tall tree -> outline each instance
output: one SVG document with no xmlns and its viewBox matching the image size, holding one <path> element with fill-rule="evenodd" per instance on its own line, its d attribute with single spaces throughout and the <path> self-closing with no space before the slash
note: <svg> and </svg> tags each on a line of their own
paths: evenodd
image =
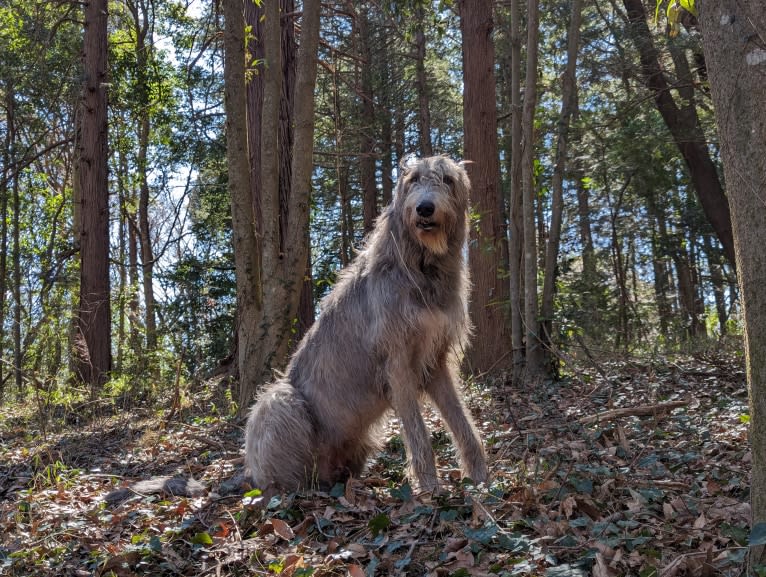
<svg viewBox="0 0 766 577">
<path fill-rule="evenodd" d="M 568 140 L 571 120 L 577 109 L 576 74 L 577 58 L 580 35 L 582 0 L 572 0 L 571 13 L 567 39 L 567 60 L 565 68 L 561 76 L 562 84 L 561 109 L 557 125 L 555 158 L 551 189 L 552 198 L 551 219 L 545 257 L 544 283 L 542 297 L 541 316 L 543 320 L 544 334 L 540 336 L 546 343 L 552 339 L 552 329 L 554 313 L 554 293 L 556 285 L 557 267 L 560 244 L 564 201 L 563 196 L 564 181 L 567 168 Z"/>
<path fill-rule="evenodd" d="M 418 128 L 420 143 L 420 153 L 424 156 L 433 156 L 433 148 L 431 136 L 431 123 L 430 110 L 429 87 L 426 69 L 426 51 L 425 12 L 423 4 L 419 0 L 414 7 L 414 54 L 416 74 L 416 88 L 418 96 Z"/>
<path fill-rule="evenodd" d="M 245 2 L 241 0 L 224 0 L 222 4 L 224 19 L 224 95 L 226 115 L 226 129 L 228 184 L 232 215 L 232 241 L 234 252 L 237 294 L 236 332 L 237 336 L 237 363 L 241 388 L 255 388 L 257 382 L 252 368 L 258 361 L 258 342 L 255 336 L 255 328 L 259 321 L 263 299 L 261 279 L 261 237 L 257 228 L 259 220 L 257 207 L 252 193 L 250 180 L 251 176 L 248 143 L 247 98 L 245 75 Z"/>
<path fill-rule="evenodd" d="M 150 197 L 148 152 L 150 140 L 151 126 L 149 66 L 150 62 L 150 52 L 154 50 L 152 32 L 154 24 L 153 3 L 140 1 L 128 1 L 127 5 L 133 19 L 134 32 L 136 39 L 135 49 L 136 67 L 136 85 L 139 110 L 137 169 L 139 182 L 138 225 L 140 244 L 146 342 L 146 351 L 152 353 L 157 347 L 157 331 L 155 314 L 154 275 L 155 257 L 152 242 L 149 213 Z"/>
<path fill-rule="evenodd" d="M 300 45 L 297 53 L 292 106 L 288 116 L 280 116 L 286 95 L 282 88 L 284 77 L 281 17 L 279 3 L 274 0 L 265 3 L 262 38 L 264 67 L 260 72 L 263 84 L 259 118 L 246 118 L 247 103 L 236 100 L 236 90 L 242 90 L 239 76 L 244 74 L 243 44 L 233 36 L 243 35 L 242 3 L 238 0 L 226 6 L 226 46 L 233 57 L 227 77 L 227 131 L 232 129 L 231 123 L 243 121 L 242 113 L 246 124 L 259 123 L 260 179 L 257 198 L 252 195 L 251 183 L 247 183 L 247 194 L 235 196 L 235 190 L 231 189 L 235 253 L 247 258 L 247 262 L 236 261 L 238 294 L 238 360 L 240 375 L 240 409 L 246 409 L 260 384 L 271 378 L 273 370 L 280 368 L 285 362 L 292 336 L 293 322 L 297 315 L 308 262 L 308 215 L 313 164 L 314 88 L 316 76 L 316 55 L 319 38 L 320 4 L 318 0 L 304 1 Z M 283 150 L 280 145 L 280 133 L 285 138 L 284 130 L 291 128 L 292 151 Z M 238 292 L 242 283 L 253 282 L 245 303 Z M 238 148 L 247 151 L 248 143 L 244 132 L 237 143 Z M 280 173 L 280 164 L 288 166 L 288 174 Z M 248 154 L 239 152 L 239 161 Z M 233 167 L 229 165 L 230 185 Z"/>
<path fill-rule="evenodd" d="M 471 367 L 477 374 L 511 366 L 510 337 L 506 311 L 509 303 L 509 286 L 507 281 L 508 259 L 505 208 L 499 184 L 500 174 L 497 133 L 496 84 L 494 71 L 495 53 L 492 36 L 494 26 L 492 1 L 486 0 L 468 1 L 462 0 L 458 4 L 461 28 L 464 87 L 463 113 L 465 141 L 464 145 L 465 157 L 470 162 L 467 167 L 472 187 L 472 209 L 475 214 L 469 245 L 469 259 L 473 284 L 471 299 L 471 315 L 477 335 L 470 352 Z"/>
<path fill-rule="evenodd" d="M 762 96 L 766 91 L 766 51 L 765 47 L 766 13 L 763 0 L 721 0 L 717 2 L 698 2 L 704 49 L 712 96 L 715 107 L 733 226 L 734 242 L 744 321 L 746 366 L 750 400 L 752 459 L 752 485 L 750 490 L 753 526 L 766 524 L 766 354 L 766 233 L 766 200 L 763 193 L 766 180 L 766 108 Z M 766 550 L 762 545 L 751 548 L 748 574 L 760 574 L 766 564 Z"/>
<path fill-rule="evenodd" d="M 522 294 L 523 278 L 523 229 L 522 157 L 521 153 L 522 133 L 521 67 L 522 39 L 520 18 L 521 8 L 521 0 L 511 0 L 510 11 L 510 26 L 511 62 L 510 81 L 511 125 L 510 134 L 511 144 L 510 189 L 510 208 L 509 221 L 510 233 L 509 256 L 509 280 L 511 319 L 511 333 L 513 368 L 512 375 L 514 383 L 519 383 L 524 366 L 523 298 Z"/>
<path fill-rule="evenodd" d="M 524 269 L 524 313 L 526 369 L 528 375 L 537 376 L 545 372 L 543 364 L 544 356 L 539 332 L 540 328 L 537 284 L 538 280 L 538 258 L 536 237 L 535 214 L 536 186 L 534 174 L 535 140 L 535 130 L 534 126 L 537 101 L 539 19 L 539 7 L 538 0 L 527 0 L 527 25 L 526 68 L 522 117 L 522 144 L 521 151 L 522 173 Z"/>
<path fill-rule="evenodd" d="M 80 288 L 78 316 L 77 370 L 81 379 L 91 385 L 93 391 L 107 379 L 111 366 L 110 287 L 109 270 L 109 208 L 107 166 L 107 38 L 108 0 L 89 0 L 85 5 L 84 16 L 85 20 L 83 49 L 84 81 L 80 112 L 81 124 L 77 160 L 79 164 L 81 228 L 79 232 L 80 264 Z"/>
</svg>

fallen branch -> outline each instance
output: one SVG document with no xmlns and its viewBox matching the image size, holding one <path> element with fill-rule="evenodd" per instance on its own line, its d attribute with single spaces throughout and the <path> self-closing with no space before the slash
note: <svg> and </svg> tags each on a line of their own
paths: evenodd
<svg viewBox="0 0 766 577">
<path fill-rule="evenodd" d="M 629 416 L 656 416 L 660 414 L 666 413 L 676 408 L 688 405 L 688 401 L 670 401 L 672 402 L 661 403 L 653 405 L 645 405 L 641 406 L 620 408 L 607 411 L 594 415 L 582 417 L 577 421 L 585 425 L 592 424 Z"/>
</svg>

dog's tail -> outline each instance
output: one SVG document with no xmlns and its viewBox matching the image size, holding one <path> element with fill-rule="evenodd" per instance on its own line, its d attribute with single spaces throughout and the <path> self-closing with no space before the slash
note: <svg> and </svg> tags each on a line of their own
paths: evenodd
<svg viewBox="0 0 766 577">
<path fill-rule="evenodd" d="M 314 463 L 316 440 L 310 409 L 305 398 L 286 381 L 277 381 L 269 386 L 261 395 L 252 410 L 247 421 L 245 443 L 245 466 L 256 487 L 264 491 L 276 487 L 287 490 L 292 490 L 312 485 L 315 467 Z"/>
</svg>

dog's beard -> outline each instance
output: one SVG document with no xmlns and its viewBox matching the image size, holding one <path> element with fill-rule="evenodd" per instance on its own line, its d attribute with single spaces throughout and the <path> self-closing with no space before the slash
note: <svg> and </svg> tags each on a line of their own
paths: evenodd
<svg viewBox="0 0 766 577">
<path fill-rule="evenodd" d="M 448 250 L 448 236 L 444 224 L 431 219 L 417 219 L 414 226 L 415 236 L 421 245 L 427 250 L 438 256 L 446 254 Z"/>
</svg>

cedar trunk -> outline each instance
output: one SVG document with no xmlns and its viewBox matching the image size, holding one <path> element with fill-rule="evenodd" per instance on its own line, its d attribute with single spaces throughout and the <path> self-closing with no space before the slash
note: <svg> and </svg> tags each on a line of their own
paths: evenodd
<svg viewBox="0 0 766 577">
<path fill-rule="evenodd" d="M 715 107 L 733 226 L 734 242 L 745 329 L 745 348 L 750 404 L 752 459 L 752 477 L 751 498 L 753 525 L 766 522 L 766 354 L 766 231 L 766 126 L 766 105 L 762 97 L 766 90 L 766 53 L 763 42 L 763 32 L 766 28 L 766 13 L 763 0 L 710 0 L 698 3 L 704 48 L 713 100 Z M 748 574 L 756 574 L 755 567 L 766 564 L 763 545 L 751 548 Z"/>
<path fill-rule="evenodd" d="M 510 337 L 506 313 L 509 301 L 509 286 L 507 281 L 508 259 L 504 203 L 499 185 L 500 180 L 496 118 L 496 87 L 494 71 L 495 53 L 492 39 L 493 23 L 493 2 L 486 0 L 472 2 L 462 1 L 458 3 L 463 44 L 464 103 L 463 108 L 465 141 L 464 146 L 468 172 L 472 187 L 472 211 L 476 216 L 469 243 L 469 259 L 473 284 L 470 306 L 476 336 L 470 354 L 471 369 L 478 374 L 511 366 Z"/>
<path fill-rule="evenodd" d="M 259 343 L 254 334 L 262 306 L 261 262 L 260 237 L 256 228 L 258 220 L 255 207 L 251 193 L 247 127 L 247 100 L 245 86 L 245 25 L 243 0 L 224 0 L 222 4 L 225 22 L 224 37 L 224 97 L 225 101 L 228 175 L 228 184 L 232 214 L 232 238 L 234 253 L 237 294 L 237 363 L 240 379 L 240 389 L 253 386 L 251 368 L 257 357 Z"/>
<path fill-rule="evenodd" d="M 109 248 L 109 227 L 107 161 L 107 77 L 107 0 L 90 0 L 85 6 L 85 27 L 83 51 L 84 71 L 84 85 L 81 110 L 81 130 L 80 149 L 78 154 L 81 200 L 80 256 L 79 337 L 77 341 L 77 370 L 80 378 L 91 386 L 94 394 L 106 380 L 111 369 Z"/>
</svg>

